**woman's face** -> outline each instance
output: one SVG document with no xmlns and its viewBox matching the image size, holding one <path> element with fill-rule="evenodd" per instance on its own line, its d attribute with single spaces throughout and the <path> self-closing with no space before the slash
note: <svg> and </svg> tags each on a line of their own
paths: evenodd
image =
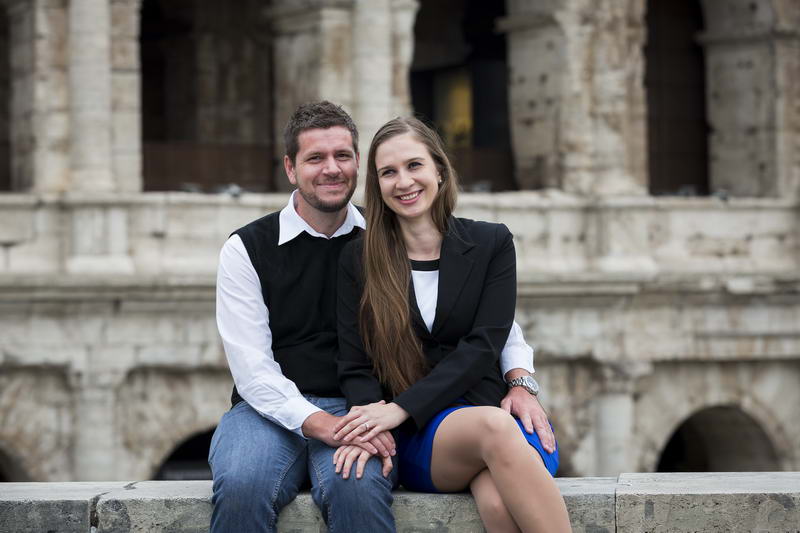
<svg viewBox="0 0 800 533">
<path fill-rule="evenodd" d="M 401 219 L 411 220 L 430 216 L 431 207 L 438 192 L 440 176 L 435 164 L 426 146 L 411 133 L 406 133 L 389 138 L 378 147 L 375 154 L 375 160 L 380 191 L 384 203 Z"/>
</svg>

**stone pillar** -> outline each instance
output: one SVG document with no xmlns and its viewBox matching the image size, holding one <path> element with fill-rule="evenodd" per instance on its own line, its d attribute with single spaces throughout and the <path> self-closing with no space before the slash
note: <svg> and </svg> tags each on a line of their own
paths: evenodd
<svg viewBox="0 0 800 533">
<path fill-rule="evenodd" d="M 710 178 L 712 191 L 724 190 L 735 196 L 800 198 L 800 160 L 797 156 L 797 147 L 800 140 L 800 23 L 800 13 L 792 0 L 734 0 L 723 2 L 705 0 L 703 4 L 706 32 L 699 38 L 705 49 L 709 122 L 711 127 L 710 148 Z"/>
<path fill-rule="evenodd" d="M 353 40 L 353 95 L 352 116 L 358 127 L 360 138 L 360 151 L 364 159 L 361 166 L 363 172 L 366 168 L 365 161 L 371 140 L 378 128 L 388 120 L 393 107 L 392 91 L 393 75 L 393 24 L 391 6 L 391 0 L 355 0 L 353 28 L 354 34 L 357 38 Z"/>
<path fill-rule="evenodd" d="M 75 372 L 72 376 L 72 384 L 74 392 L 75 420 L 75 430 L 72 451 L 73 481 L 108 481 L 124 479 L 125 462 L 120 460 L 123 455 L 123 444 L 118 434 L 119 421 L 116 416 L 117 391 L 125 373 L 93 370 L 88 367 Z M 91 361 L 92 354 L 88 356 L 87 366 Z M 101 368 L 109 365 L 100 363 Z M 102 355 L 95 353 L 94 358 Z"/>
<path fill-rule="evenodd" d="M 643 58 L 645 0 L 558 0 L 550 2 L 530 2 L 523 0 L 507 0 L 508 16 L 497 23 L 499 29 L 508 33 L 509 61 L 509 104 L 512 141 L 518 182 L 522 188 L 556 187 L 572 193 L 596 195 L 646 194 L 645 100 Z"/>
<path fill-rule="evenodd" d="M 139 52 L 139 37 L 141 0 L 112 0 L 110 5 L 111 13 L 111 113 L 111 144 L 112 166 L 115 189 L 121 192 L 140 192 L 143 187 L 142 167 L 141 94 L 141 74 Z"/>
<path fill-rule="evenodd" d="M 71 121 L 70 128 L 70 160 L 71 176 L 70 191 L 101 192 L 114 190 L 111 132 L 112 125 L 110 31 L 110 6 L 108 0 L 71 0 L 69 10 L 69 80 Z"/>
<path fill-rule="evenodd" d="M 632 441 L 634 425 L 633 378 L 617 364 L 605 364 L 600 368 L 601 382 L 601 391 L 594 401 L 596 412 L 596 464 L 593 476 L 615 476 L 621 473 L 633 471 L 632 448 Z"/>
<path fill-rule="evenodd" d="M 390 114 L 392 117 L 411 114 L 412 110 L 411 93 L 409 75 L 413 58 L 414 46 L 414 28 L 419 5 L 418 0 L 391 0 L 392 22 L 392 50 L 393 54 L 392 77 L 392 96 L 393 106 Z"/>
<path fill-rule="evenodd" d="M 37 192 L 60 192 L 68 187 L 70 166 L 69 143 L 69 105 L 67 77 L 67 53 L 64 44 L 67 32 L 67 12 L 65 0 L 6 0 L 9 28 L 11 92 L 10 119 L 11 180 L 13 190 Z"/>
<path fill-rule="evenodd" d="M 283 130 L 290 115 L 300 103 L 325 99 L 342 105 L 350 112 L 353 108 L 353 39 L 358 37 L 353 33 L 354 0 L 275 0 L 267 13 L 272 22 L 273 38 L 273 73 L 275 101 L 274 125 L 276 142 L 274 155 L 278 163 L 275 174 L 275 184 L 284 191 L 291 187 L 285 177 L 282 161 L 284 153 Z"/>
</svg>

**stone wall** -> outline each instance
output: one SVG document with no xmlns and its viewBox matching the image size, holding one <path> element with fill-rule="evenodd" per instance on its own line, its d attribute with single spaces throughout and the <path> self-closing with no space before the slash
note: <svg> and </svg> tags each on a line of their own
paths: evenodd
<svg viewBox="0 0 800 533">
<path fill-rule="evenodd" d="M 800 351 L 800 167 L 797 149 L 797 7 L 789 0 L 705 2 L 706 31 L 698 37 L 707 54 L 712 197 L 653 197 L 647 196 L 644 65 L 646 1 L 570 0 L 535 2 L 508 0 L 506 18 L 497 22 L 508 43 L 510 118 L 517 178 L 522 187 L 545 189 L 497 194 L 462 194 L 459 215 L 506 223 L 515 235 L 519 276 L 518 320 L 537 351 L 536 366 L 561 444 L 564 475 L 593 475 L 655 469 L 673 435 L 715 414 L 743 423 L 768 452 L 745 464 L 800 469 L 799 401 L 796 397 Z M 4 0 L 9 32 L 11 192 L 0 195 L 0 464 L 14 480 L 149 479 L 176 445 L 213 427 L 227 406 L 230 381 L 213 318 L 215 261 L 222 242 L 238 226 L 285 205 L 286 194 L 142 193 L 142 65 L 139 60 L 142 5 L 138 0 Z M 420 3 L 414 0 L 274 0 L 267 5 L 251 0 L 241 12 L 197 2 L 168 3 L 193 30 L 167 48 L 169 139 L 265 145 L 277 139 L 290 112 L 301 101 L 326 98 L 345 105 L 361 128 L 361 153 L 382 121 L 411 109 L 408 75 L 413 54 L 413 26 Z M 721 425 L 711 423 L 702 439 L 725 435 Z M 273 142 L 272 163 L 282 159 L 282 148 Z M 736 449 L 724 451 L 734 464 Z"/>
<path fill-rule="evenodd" d="M 536 367 L 545 390 L 543 398 L 560 436 L 564 475 L 587 475 L 654 468 L 672 431 L 695 412 L 718 405 L 737 406 L 762 428 L 779 457 L 779 468 L 796 469 L 800 464 L 800 434 L 794 428 L 800 401 L 787 401 L 800 377 L 796 354 L 800 353 L 797 206 L 773 200 L 663 199 L 644 198 L 590 202 L 577 196 L 534 193 L 463 194 L 460 215 L 506 223 L 515 234 L 519 268 L 518 321 L 537 350 Z M 151 194 L 68 200 L 17 195 L 0 197 L 0 251 L 0 367 L 6 369 L 0 395 L 0 418 L 10 421 L 60 420 L 49 439 L 36 439 L 37 425 L 3 424 L 0 441 L 20 458 L 28 479 L 123 479 L 151 477 L 177 443 L 213 427 L 228 404 L 230 381 L 213 318 L 213 288 L 217 251 L 231 229 L 283 205 L 284 195 L 202 196 L 183 193 Z M 71 231 L 92 234 L 92 243 L 121 243 L 76 258 Z M 22 399 L 44 386 L 52 397 L 53 409 Z M 609 417 L 620 432 L 603 431 Z"/>
</svg>

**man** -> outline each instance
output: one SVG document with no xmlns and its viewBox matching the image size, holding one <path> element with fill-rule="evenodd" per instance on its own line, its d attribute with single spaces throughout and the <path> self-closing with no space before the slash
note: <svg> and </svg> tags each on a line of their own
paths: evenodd
<svg viewBox="0 0 800 533">
<path fill-rule="evenodd" d="M 235 385 L 231 409 L 223 416 L 211 442 L 209 461 L 214 476 L 212 532 L 275 532 L 279 510 L 294 499 L 304 482 L 310 478 L 312 495 L 332 533 L 395 531 L 391 506 L 396 474 L 391 467 L 395 443 L 388 431 L 361 445 L 366 452 L 358 459 L 357 476 L 349 476 L 349 465 L 340 476 L 334 470 L 333 455 L 340 444 L 333 436 L 335 423 L 346 413 L 345 402 L 338 387 L 335 361 L 338 348 L 336 333 L 336 268 L 341 247 L 357 236 L 365 224 L 362 216 L 349 202 L 356 186 L 358 164 L 358 132 L 351 118 L 340 107 L 325 101 L 298 107 L 286 127 L 284 164 L 287 176 L 296 189 L 286 207 L 236 230 L 222 248 L 217 283 L 217 322 Z M 523 420 L 530 432 L 534 423 L 546 448 L 555 444 L 546 417 L 528 387 L 512 386 L 502 405 Z M 506 379 L 530 375 L 532 355 L 516 324 L 500 360 Z M 379 460 L 366 460 L 371 455 L 377 455 Z"/>
</svg>

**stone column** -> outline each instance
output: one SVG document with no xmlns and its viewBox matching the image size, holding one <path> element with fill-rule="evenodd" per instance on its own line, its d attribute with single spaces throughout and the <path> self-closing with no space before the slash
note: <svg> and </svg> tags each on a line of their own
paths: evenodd
<svg viewBox="0 0 800 533">
<path fill-rule="evenodd" d="M 73 455 L 73 481 L 108 481 L 124 479 L 124 462 L 119 460 L 123 455 L 123 444 L 118 435 L 119 422 L 116 417 L 116 392 L 124 377 L 124 373 L 92 370 L 91 368 L 84 368 L 72 375 L 72 383 L 75 401 L 75 431 L 72 451 Z M 93 359 L 90 353 L 89 360 Z"/>
<path fill-rule="evenodd" d="M 550 2 L 529 2 L 522 0 L 507 0 L 508 14 L 497 26 L 508 34 L 509 60 L 509 104 L 511 131 L 518 182 L 522 188 L 556 187 L 572 193 L 598 195 L 641 194 L 646 193 L 646 165 L 643 52 L 645 0 L 558 0 Z"/>
<path fill-rule="evenodd" d="M 267 13 L 272 22 L 273 38 L 273 71 L 275 103 L 274 128 L 276 142 L 274 156 L 279 163 L 275 173 L 275 184 L 284 190 L 291 189 L 285 177 L 282 161 L 284 153 L 283 130 L 290 115 L 300 103 L 324 99 L 343 105 L 349 111 L 353 111 L 353 40 L 354 0 L 275 0 Z"/>
<path fill-rule="evenodd" d="M 418 0 L 391 0 L 393 65 L 392 70 L 392 95 L 393 105 L 390 116 L 409 115 L 412 111 L 411 93 L 409 76 L 413 58 L 414 46 L 414 28 L 419 5 Z"/>
<path fill-rule="evenodd" d="M 596 412 L 596 464 L 593 476 L 615 476 L 621 473 L 633 471 L 632 450 L 632 440 L 634 424 L 633 390 L 634 382 L 632 377 L 621 368 L 620 364 L 605 364 L 600 368 L 601 384 L 601 391 L 594 401 Z"/>
<path fill-rule="evenodd" d="M 111 132 L 112 125 L 110 39 L 110 6 L 108 0 L 71 0 L 69 10 L 69 80 L 71 121 L 70 128 L 70 162 L 71 176 L 70 191 L 101 192 L 114 190 Z"/>
<path fill-rule="evenodd" d="M 69 107 L 67 75 L 67 52 L 64 46 L 67 30 L 67 15 L 66 2 L 62 0 L 6 0 L 4 7 L 8 13 L 11 89 L 10 122 L 11 178 L 12 190 L 38 192 L 61 192 L 68 187 L 70 166 L 69 141 Z"/>
<path fill-rule="evenodd" d="M 112 0 L 110 7 L 111 11 L 111 113 L 111 145 L 112 167 L 115 189 L 121 192 L 140 192 L 143 186 L 142 165 L 142 147 L 141 116 L 142 112 L 140 99 L 141 89 L 141 74 L 139 54 L 139 37 L 141 0 Z"/>
<path fill-rule="evenodd" d="M 791 0 L 733 0 L 723 3 L 706 0 L 703 4 L 706 32 L 699 38 L 705 49 L 709 122 L 711 127 L 710 148 L 710 176 L 712 191 L 725 191 L 735 196 L 800 198 L 800 160 L 797 156 L 797 148 L 800 138 L 800 14 Z"/>
<path fill-rule="evenodd" d="M 353 42 L 353 95 L 352 116 L 359 129 L 361 154 L 365 160 L 369 145 L 377 129 L 389 119 L 393 106 L 392 94 L 393 70 L 393 49 L 392 44 L 393 28 L 391 0 L 355 0 L 353 30 L 356 37 Z M 366 168 L 363 160 L 362 171 Z"/>
</svg>

